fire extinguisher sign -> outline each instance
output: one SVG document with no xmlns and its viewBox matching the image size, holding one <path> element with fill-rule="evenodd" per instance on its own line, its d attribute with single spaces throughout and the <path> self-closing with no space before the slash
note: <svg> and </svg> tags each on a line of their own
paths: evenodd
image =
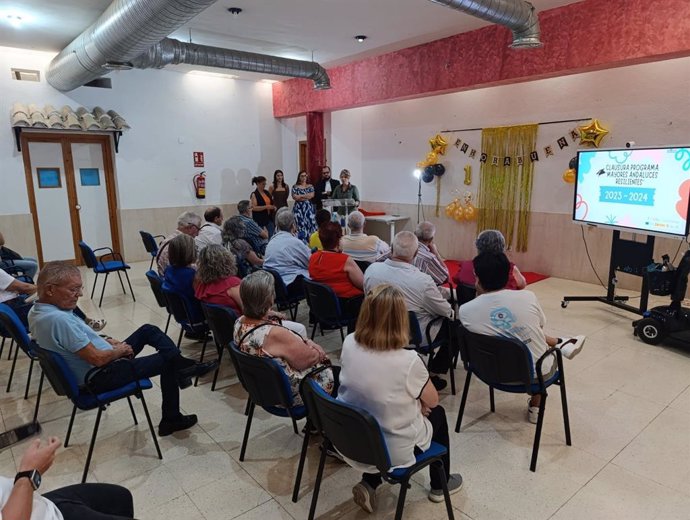
<svg viewBox="0 0 690 520">
<path fill-rule="evenodd" d="M 194 167 L 204 167 L 204 153 L 202 152 L 193 152 L 193 155 Z"/>
</svg>

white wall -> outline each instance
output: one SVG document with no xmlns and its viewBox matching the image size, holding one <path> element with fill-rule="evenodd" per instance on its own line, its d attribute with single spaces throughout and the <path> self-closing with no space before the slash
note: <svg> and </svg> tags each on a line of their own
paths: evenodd
<svg viewBox="0 0 690 520">
<path fill-rule="evenodd" d="M 626 141 L 634 141 L 639 145 L 689 144 L 690 140 L 690 58 L 673 60 L 522 83 L 341 111 L 332 114 L 333 164 L 335 168 L 352 167 L 363 200 L 416 204 L 417 183 L 411 174 L 417 162 L 422 160 L 429 150 L 428 139 L 442 129 L 479 128 L 578 118 L 596 117 L 611 131 L 602 144 L 607 147 L 623 146 Z M 549 159 L 543 157 L 543 146 L 553 142 L 576 124 L 540 125 L 538 132 L 538 148 L 541 158 L 535 169 L 532 212 L 570 214 L 572 205 L 572 186 L 564 183 L 561 177 L 575 151 L 572 145 Z M 467 159 L 457 148 L 449 145 L 447 154 L 441 160 L 447 172 L 443 178 L 442 204 L 447 204 L 453 197 L 453 189 L 465 192 L 463 167 L 469 163 L 473 170 L 473 181 L 469 191 L 476 192 L 479 182 L 479 161 Z M 445 134 L 451 145 L 458 137 L 480 148 L 481 131 Z M 424 204 L 435 204 L 435 184 L 423 185 Z"/>
<path fill-rule="evenodd" d="M 192 175 L 201 170 L 193 168 L 192 151 L 205 152 L 207 180 L 207 197 L 203 204 L 227 203 L 245 198 L 251 190 L 250 178 L 257 174 L 272 176 L 273 170 L 282 166 L 283 140 L 281 125 L 272 115 L 272 93 L 270 84 L 186 74 L 166 70 L 126 71 L 111 74 L 113 89 L 82 88 L 62 94 L 46 84 L 44 71 L 53 54 L 0 47 L 0 114 L 6 114 L 6 123 L 0 127 L 0 215 L 27 214 L 29 210 L 21 155 L 16 149 L 9 119 L 12 102 L 44 104 L 95 107 L 117 110 L 133 128 L 120 139 L 120 152 L 116 156 L 116 173 L 120 209 L 160 208 L 196 205 L 191 182 Z M 21 82 L 10 79 L 10 67 L 40 69 L 42 73 L 41 83 Z"/>
</svg>

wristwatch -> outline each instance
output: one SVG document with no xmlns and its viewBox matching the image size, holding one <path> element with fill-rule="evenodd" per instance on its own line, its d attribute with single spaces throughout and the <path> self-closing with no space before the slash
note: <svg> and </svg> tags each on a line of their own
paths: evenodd
<svg viewBox="0 0 690 520">
<path fill-rule="evenodd" d="M 41 483 L 42 479 L 40 472 L 35 469 L 33 470 L 18 472 L 15 477 L 14 482 L 15 483 L 22 478 L 28 478 L 30 481 L 34 491 L 38 489 Z"/>
</svg>

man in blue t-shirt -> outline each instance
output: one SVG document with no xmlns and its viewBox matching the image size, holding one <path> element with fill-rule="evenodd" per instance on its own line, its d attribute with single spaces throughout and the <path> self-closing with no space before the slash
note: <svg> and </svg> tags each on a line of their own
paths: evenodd
<svg viewBox="0 0 690 520">
<path fill-rule="evenodd" d="M 159 425 L 159 435 L 164 436 L 193 426 L 197 421 L 197 415 L 182 415 L 179 410 L 179 388 L 185 388 L 191 385 L 191 378 L 208 373 L 217 367 L 217 362 L 199 363 L 183 357 L 171 339 L 154 325 L 143 325 L 124 341 L 101 337 L 73 313 L 82 292 L 82 280 L 78 267 L 62 262 L 48 262 L 38 276 L 38 299 L 29 314 L 29 324 L 34 337 L 42 348 L 58 353 L 63 357 L 79 384 L 85 384 L 85 375 L 95 367 L 104 368 L 89 379 L 89 389 L 98 393 L 121 387 L 132 381 L 132 365 L 137 379 L 161 375 L 162 407 L 162 419 Z M 152 346 L 157 352 L 151 355 L 136 358 L 146 344 Z M 111 363 L 121 358 L 130 358 L 132 363 Z"/>
</svg>

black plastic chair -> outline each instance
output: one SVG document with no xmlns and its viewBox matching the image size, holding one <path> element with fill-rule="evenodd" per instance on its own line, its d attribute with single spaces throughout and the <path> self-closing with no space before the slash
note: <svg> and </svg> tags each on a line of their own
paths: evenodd
<svg viewBox="0 0 690 520">
<path fill-rule="evenodd" d="M 143 243 L 146 250 L 151 256 L 151 262 L 149 268 L 151 270 L 155 259 L 157 256 L 160 244 L 160 243 L 155 240 L 158 238 L 162 240 L 166 240 L 164 235 L 152 235 L 152 234 L 142 230 L 139 231 Z"/>
<path fill-rule="evenodd" d="M 454 337 L 452 323 L 448 318 L 440 317 L 436 318 L 429 322 L 423 335 L 418 319 L 414 311 L 408 311 L 409 322 L 410 326 L 410 343 L 419 354 L 427 356 L 431 356 L 433 352 L 442 346 L 444 340 L 431 340 L 431 326 L 442 319 L 441 326 L 448 328 L 446 337 L 449 344 L 451 359 L 451 363 L 449 369 L 452 395 L 456 395 L 456 387 L 454 370 L 457 364 L 458 349 L 453 346 L 457 344 L 457 339 Z"/>
<path fill-rule="evenodd" d="M 200 359 L 202 362 L 204 357 L 208 336 L 209 328 L 203 316 L 203 312 L 200 301 L 195 298 L 191 299 L 169 287 L 163 281 L 162 290 L 168 305 L 169 311 L 175 320 L 180 326 L 180 332 L 178 337 L 177 346 L 179 349 L 184 332 L 187 332 L 191 334 L 204 335 L 204 339 Z"/>
<path fill-rule="evenodd" d="M 531 471 L 535 472 L 538 454 L 548 387 L 554 384 L 559 385 L 560 389 L 566 444 L 571 446 L 571 439 L 562 356 L 560 349 L 553 347 L 547 350 L 536 362 L 536 376 L 531 354 L 527 346 L 517 339 L 477 334 L 461 328 L 461 354 L 467 373 L 458 417 L 454 432 L 459 433 L 473 373 L 490 388 L 490 410 L 495 413 L 494 389 L 512 393 L 524 393 L 530 395 L 541 395 L 538 420 L 536 428 L 530 466 Z M 556 370 L 551 377 L 545 380 L 541 370 L 543 362 L 547 357 L 555 357 Z"/>
<path fill-rule="evenodd" d="M 458 302 L 459 306 L 472 300 L 476 297 L 476 289 L 474 286 L 465 284 L 458 284 L 456 289 Z"/>
<path fill-rule="evenodd" d="M 145 274 L 155 298 L 160 308 L 165 308 L 168 314 L 168 316 L 164 332 L 166 335 L 168 332 L 169 326 L 172 315 L 169 306 L 162 289 L 163 279 L 154 271 L 150 269 Z"/>
<path fill-rule="evenodd" d="M 342 312 L 339 300 L 333 289 L 326 285 L 304 278 L 303 283 L 308 306 L 315 320 L 312 328 L 311 339 L 313 340 L 318 325 L 323 336 L 324 329 L 332 330 L 339 329 L 342 341 L 344 338 L 343 327 L 347 327 L 350 321 Z"/>
<path fill-rule="evenodd" d="M 158 441 L 142 391 L 152 388 L 152 382 L 147 378 L 137 379 L 130 361 L 125 359 L 118 359 L 112 363 L 127 363 L 132 369 L 132 382 L 117 389 L 97 394 L 89 390 L 89 381 L 98 373 L 108 366 L 93 369 L 88 372 L 82 385 L 77 380 L 62 356 L 54 352 L 35 345 L 35 352 L 44 373 L 56 393 L 61 396 L 67 396 L 74 405 L 65 439 L 64 446 L 68 447 L 77 408 L 84 410 L 99 409 L 96 418 L 82 478 L 82 484 L 86 481 L 102 413 L 109 404 L 126 397 L 135 425 L 138 423 L 131 401 L 130 397 L 135 396 L 141 401 L 154 442 L 159 459 L 163 459 Z"/>
<path fill-rule="evenodd" d="M 365 273 L 367 269 L 371 264 L 372 263 L 367 261 L 361 260 L 355 260 L 355 262 L 363 273 Z"/>
<path fill-rule="evenodd" d="M 416 456 L 416 463 L 410 467 L 391 470 L 391 463 L 383 433 L 376 419 L 363 409 L 343 403 L 330 396 L 317 384 L 311 379 L 307 379 L 303 387 L 310 417 L 315 416 L 315 425 L 324 437 L 308 520 L 313 520 L 315 514 L 325 462 L 327 450 L 333 447 L 343 456 L 359 463 L 374 466 L 378 469 L 383 479 L 392 484 L 401 484 L 395 516 L 395 520 L 402 518 L 409 481 L 412 475 L 436 461 L 441 462 L 442 458 L 447 452 L 447 448 L 433 441 L 428 450 Z M 454 520 L 454 514 L 443 469 L 439 466 L 448 518 Z"/>
<path fill-rule="evenodd" d="M 297 425 L 297 421 L 307 416 L 306 408 L 303 404 L 295 405 L 289 380 L 284 371 L 274 359 L 266 357 L 259 357 L 242 352 L 233 341 L 227 347 L 229 351 L 241 384 L 248 394 L 248 409 L 246 426 L 239 458 L 243 462 L 245 454 L 254 411 L 257 404 L 270 414 L 281 417 L 290 417 L 295 434 L 299 433 Z"/>
<path fill-rule="evenodd" d="M 274 277 L 275 299 L 275 303 L 279 310 L 289 310 L 292 322 L 296 320 L 299 304 L 306 297 L 303 286 L 303 276 L 299 275 L 291 285 L 289 291 L 281 276 L 276 270 L 270 268 L 264 267 L 262 268 Z"/>
<path fill-rule="evenodd" d="M 218 305 L 201 302 L 201 306 L 208 325 L 213 335 L 214 342 L 216 346 L 218 355 L 218 367 L 215 372 L 212 384 L 211 390 L 214 391 L 216 386 L 220 365 L 224 351 L 233 339 L 235 321 L 237 320 L 238 316 L 232 308 Z"/>
<path fill-rule="evenodd" d="M 99 307 L 101 306 L 106 284 L 109 274 L 114 272 L 118 275 L 124 294 L 127 294 L 121 277 L 121 273 L 125 274 L 133 300 L 136 301 L 127 272 L 130 267 L 124 260 L 120 254 L 115 252 L 109 247 L 103 247 L 92 250 L 85 242 L 80 241 L 79 246 L 83 259 L 87 267 L 93 270 L 96 275 L 93 284 L 92 292 L 90 297 L 93 298 L 99 274 L 105 274 L 105 278 L 103 284 L 99 303 Z M 95 251 L 107 251 L 109 252 L 97 258 Z M 111 257 L 111 260 L 103 260 L 107 257 Z"/>
<path fill-rule="evenodd" d="M 35 353 L 35 349 L 36 343 L 28 335 L 25 327 L 11 308 L 5 304 L 0 304 L 0 325 L 10 336 L 18 346 L 15 351 L 7 386 L 7 393 L 10 389 L 20 348 L 27 356 L 30 360 L 29 368 L 24 395 L 24 399 L 28 399 L 28 395 L 34 363 L 34 361 L 38 359 Z M 33 423 L 37 423 L 37 418 L 44 378 L 43 373 L 41 375 L 33 419 Z"/>
</svg>

